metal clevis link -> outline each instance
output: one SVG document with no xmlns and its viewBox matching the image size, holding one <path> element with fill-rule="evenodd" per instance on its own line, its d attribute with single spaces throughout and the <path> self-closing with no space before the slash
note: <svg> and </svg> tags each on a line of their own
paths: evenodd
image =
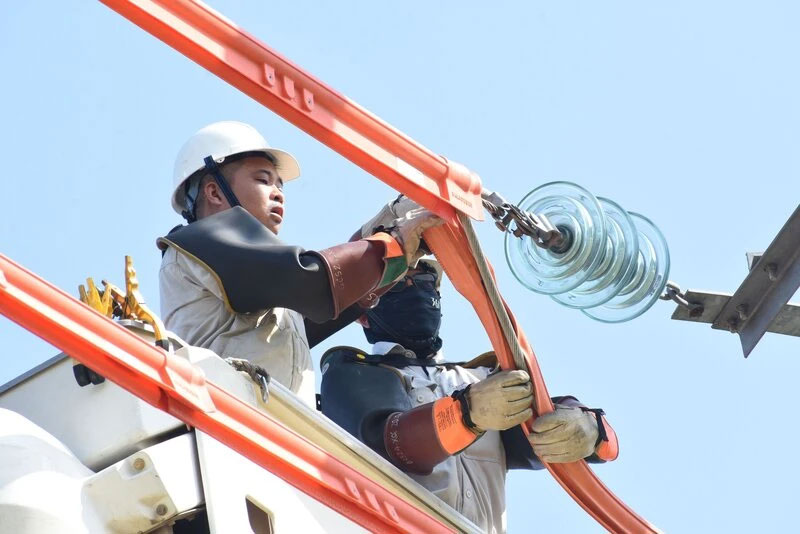
<svg viewBox="0 0 800 534">
<path fill-rule="evenodd" d="M 496 192 L 483 189 L 481 196 L 484 208 L 489 212 L 495 221 L 497 228 L 504 232 L 509 232 L 519 238 L 526 236 L 531 237 L 537 246 L 548 249 L 556 249 L 563 245 L 564 237 L 560 231 L 544 216 L 524 211 L 517 206 L 508 202 Z M 517 226 L 511 227 L 512 222 Z"/>
<path fill-rule="evenodd" d="M 692 303 L 688 301 L 685 294 L 681 289 L 679 285 L 672 281 L 667 281 L 665 288 L 664 294 L 659 297 L 662 300 L 671 300 L 678 304 L 678 305 L 687 309 L 690 317 L 696 318 L 702 315 L 704 311 L 704 305 L 697 303 Z"/>
</svg>

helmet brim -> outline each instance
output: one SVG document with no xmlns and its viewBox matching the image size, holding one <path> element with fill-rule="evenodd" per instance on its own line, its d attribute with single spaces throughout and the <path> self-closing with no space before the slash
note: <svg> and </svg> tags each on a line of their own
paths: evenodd
<svg viewBox="0 0 800 534">
<path fill-rule="evenodd" d="M 298 162 L 294 156 L 284 150 L 272 148 L 265 148 L 258 150 L 252 150 L 247 152 L 262 152 L 266 154 L 275 161 L 276 169 L 281 180 L 285 183 L 300 177 L 300 167 Z M 180 214 L 185 208 L 185 204 L 184 183 L 192 176 L 189 176 L 174 190 L 171 201 L 172 206 L 175 211 Z M 222 165 L 229 158 L 237 154 L 231 154 L 221 161 Z"/>
<path fill-rule="evenodd" d="M 270 148 L 262 151 L 271 155 L 275 161 L 278 174 L 284 183 L 295 179 L 300 176 L 300 169 L 299 164 L 295 158 L 289 153 L 279 149 Z"/>
</svg>

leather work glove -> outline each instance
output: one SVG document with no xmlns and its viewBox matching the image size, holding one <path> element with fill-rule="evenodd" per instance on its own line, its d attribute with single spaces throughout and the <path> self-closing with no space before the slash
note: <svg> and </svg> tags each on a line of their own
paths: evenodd
<svg viewBox="0 0 800 534">
<path fill-rule="evenodd" d="M 399 218 L 404 218 L 409 211 L 420 208 L 418 204 L 402 194 L 395 199 L 387 204 L 371 219 L 361 227 L 361 238 L 367 237 L 374 234 L 378 227 L 388 228 L 395 225 L 395 220 Z"/>
<path fill-rule="evenodd" d="M 403 217 L 395 219 L 393 223 L 394 228 L 391 233 L 394 238 L 399 242 L 403 249 L 408 267 L 416 265 L 417 261 L 428 252 L 420 248 L 420 244 L 423 231 L 441 224 L 445 221 L 424 208 L 415 208 L 406 212 Z"/>
<path fill-rule="evenodd" d="M 556 404 L 554 411 L 540 416 L 534 421 L 531 432 L 528 437 L 535 453 L 542 461 L 549 463 L 566 463 L 576 461 L 594 454 L 599 435 L 596 416 L 590 412 L 586 412 L 577 407 L 572 407 Z"/>
<path fill-rule="evenodd" d="M 477 383 L 471 385 L 466 395 L 469 408 L 469 416 L 479 432 L 490 430 L 505 430 L 519 424 L 533 416 L 532 405 L 533 398 L 532 387 L 528 373 L 520 370 L 498 372 Z"/>
</svg>

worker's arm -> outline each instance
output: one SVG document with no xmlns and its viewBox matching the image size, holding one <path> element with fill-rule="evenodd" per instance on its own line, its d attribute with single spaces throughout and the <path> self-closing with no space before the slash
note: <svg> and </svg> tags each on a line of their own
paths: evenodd
<svg viewBox="0 0 800 534">
<path fill-rule="evenodd" d="M 322 413 L 381 455 L 389 459 L 383 440 L 383 430 L 387 419 L 393 412 L 410 410 L 412 406 L 405 389 L 402 376 L 395 369 L 371 363 L 360 363 L 369 357 L 357 349 L 350 347 L 335 347 L 324 354 L 320 361 L 322 376 L 320 388 Z"/>
<path fill-rule="evenodd" d="M 368 292 L 356 303 L 352 305 L 342 312 L 334 319 L 320 323 L 306 319 L 305 324 L 306 335 L 310 347 L 313 347 L 322 341 L 340 330 L 360 317 L 368 309 L 376 305 L 381 296 L 391 288 L 392 284 L 388 284 Z M 401 195 L 396 199 L 383 207 L 378 214 L 356 231 L 348 241 L 352 242 L 367 239 L 395 225 L 398 219 L 405 218 L 408 213 L 420 209 L 417 204 Z"/>
<path fill-rule="evenodd" d="M 471 444 L 478 436 L 462 424 L 459 403 L 449 397 L 414 408 L 409 400 L 401 373 L 393 368 L 373 363 L 360 363 L 371 358 L 349 347 L 338 347 L 327 352 L 322 358 L 321 406 L 324 414 L 403 471 L 421 474 L 429 474 L 435 465 Z"/>
<path fill-rule="evenodd" d="M 306 336 L 311 349 L 320 342 L 334 334 L 360 317 L 368 309 L 376 305 L 380 297 L 391 288 L 393 284 L 388 284 L 368 292 L 356 303 L 350 306 L 334 319 L 320 323 L 305 319 Z M 360 228 L 350 237 L 349 242 L 355 242 L 372 237 L 382 229 L 392 226 L 399 216 L 404 216 L 413 208 L 419 208 L 417 204 L 406 201 L 401 212 L 391 208 L 396 202 L 388 204 L 371 220 Z"/>
<path fill-rule="evenodd" d="M 323 375 L 321 391 L 323 413 L 405 472 L 428 475 L 438 463 L 470 446 L 486 430 L 499 430 L 511 427 L 530 417 L 531 392 L 527 374 L 519 371 L 498 373 L 455 394 L 417 407 L 412 407 L 400 372 L 393 368 L 375 363 L 381 359 L 361 354 L 350 348 L 335 348 L 325 354 L 321 361 Z"/>
<path fill-rule="evenodd" d="M 350 306 L 343 311 L 334 319 L 320 323 L 305 318 L 304 325 L 309 348 L 312 348 L 342 329 L 363 315 L 365 310 L 358 302 Z"/>
<path fill-rule="evenodd" d="M 275 307 L 291 308 L 319 323 L 332 319 L 373 290 L 384 286 L 403 274 L 406 270 L 405 251 L 395 238 L 385 233 L 318 251 L 309 251 L 282 243 L 276 236 L 242 208 L 236 207 L 180 228 L 157 241 L 161 248 L 173 247 L 181 254 L 201 265 L 213 275 L 219 286 L 219 293 L 231 312 L 248 313 Z"/>
</svg>

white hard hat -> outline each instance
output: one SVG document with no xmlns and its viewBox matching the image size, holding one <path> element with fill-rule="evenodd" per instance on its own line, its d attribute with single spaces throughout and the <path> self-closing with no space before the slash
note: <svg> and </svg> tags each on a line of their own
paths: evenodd
<svg viewBox="0 0 800 534">
<path fill-rule="evenodd" d="M 253 127 L 245 123 L 234 121 L 222 121 L 205 126 L 190 137 L 180 150 L 175 162 L 173 178 L 173 191 L 171 201 L 173 209 L 180 214 L 186 209 L 183 183 L 192 175 L 205 167 L 204 159 L 210 155 L 219 165 L 226 159 L 231 156 L 248 152 L 261 152 L 270 155 L 275 161 L 278 174 L 284 183 L 297 178 L 300 174 L 299 164 L 292 155 L 282 150 L 271 148 L 261 134 Z"/>
</svg>

